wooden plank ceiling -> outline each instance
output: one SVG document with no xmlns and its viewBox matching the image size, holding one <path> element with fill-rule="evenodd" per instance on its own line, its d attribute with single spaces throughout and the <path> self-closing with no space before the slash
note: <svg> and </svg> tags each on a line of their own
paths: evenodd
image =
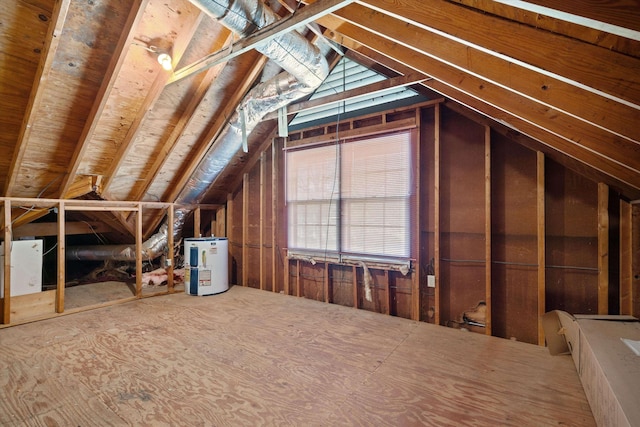
<svg viewBox="0 0 640 427">
<path fill-rule="evenodd" d="M 74 198 L 89 195 L 109 200 L 174 201 L 197 164 L 249 89 L 260 79 L 268 59 L 251 49 L 250 40 L 242 41 L 187 0 L 15 0 L 0 3 L 0 151 L 0 186 L 3 196 L 20 197 Z M 291 30 L 305 9 L 316 8 L 315 23 L 307 24 L 309 40 L 322 33 L 350 55 L 394 76 L 412 76 L 426 92 L 433 91 L 493 120 L 519 138 L 532 142 L 538 149 L 577 165 L 597 180 L 605 182 L 628 199 L 640 199 L 640 23 L 640 9 L 635 1 L 618 2 L 541 0 L 516 3 L 484 0 L 362 0 L 355 2 L 302 2 L 280 0 L 269 5 L 288 21 L 255 37 L 258 42 L 276 31 Z M 249 140 L 249 154 L 239 153 L 211 187 L 206 203 L 224 202 L 229 182 L 236 182 L 276 127 L 273 118 L 258 127 Z M 149 48 L 172 52 L 174 71 L 164 71 Z M 180 80 L 173 73 L 205 58 L 209 65 Z M 230 60 L 216 60 L 233 43 L 244 51 Z M 329 4 L 342 7 L 326 14 Z"/>
</svg>

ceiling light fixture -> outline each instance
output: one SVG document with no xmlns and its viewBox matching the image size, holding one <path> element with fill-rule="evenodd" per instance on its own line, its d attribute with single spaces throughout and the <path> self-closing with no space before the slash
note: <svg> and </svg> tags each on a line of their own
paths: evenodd
<svg viewBox="0 0 640 427">
<path fill-rule="evenodd" d="M 164 69 L 168 71 L 172 70 L 172 60 L 171 56 L 167 53 L 159 53 L 157 59 L 163 68 Z"/>
<path fill-rule="evenodd" d="M 163 49 L 151 44 L 142 44 L 133 42 L 133 44 L 141 47 L 148 51 L 153 53 L 157 55 L 157 60 L 164 70 L 169 71 L 173 70 L 172 57 L 170 54 L 170 49 Z"/>
</svg>

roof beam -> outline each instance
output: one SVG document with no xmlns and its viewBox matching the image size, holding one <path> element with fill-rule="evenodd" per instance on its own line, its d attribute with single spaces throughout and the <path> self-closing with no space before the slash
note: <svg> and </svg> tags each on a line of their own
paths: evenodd
<svg viewBox="0 0 640 427">
<path fill-rule="evenodd" d="M 351 12 L 350 18 L 355 24 L 348 23 L 345 18 L 325 17 L 320 21 L 326 26 L 342 33 L 347 29 L 360 43 L 371 46 L 374 41 L 381 51 L 392 57 L 398 57 L 396 50 L 403 53 L 406 58 L 403 62 L 415 69 L 431 76 L 443 82 L 508 111 L 521 118 L 532 122 L 576 144 L 601 154 L 640 175 L 640 144 L 621 137 L 598 126 L 591 125 L 586 121 L 576 118 L 575 110 L 581 108 L 577 105 L 573 105 L 568 113 L 512 88 L 524 83 L 519 80 L 524 77 L 511 64 L 506 62 L 500 68 L 504 74 L 496 74 L 492 67 L 498 66 L 494 63 L 472 65 L 473 71 L 467 71 L 460 67 L 451 64 L 463 60 L 454 54 L 441 58 L 423 50 L 422 46 L 429 46 L 430 52 L 439 48 L 425 41 L 431 40 L 428 32 L 416 27 L 412 27 L 389 16 L 355 5 L 349 7 Z M 445 43 L 450 50 L 465 52 L 464 58 L 475 58 L 472 54 L 454 44 Z M 581 99 L 589 107 L 598 103 L 597 97 L 592 96 Z M 614 116 L 607 116 L 610 122 L 616 124 L 618 118 Z M 560 95 L 572 96 L 568 93 L 554 95 L 559 102 Z M 484 78 L 484 74 L 490 74 L 495 80 Z M 539 79 L 539 75 L 531 74 L 530 79 Z M 552 87 L 547 87 L 548 92 L 553 92 Z M 627 117 L 633 116 L 627 111 Z M 580 98 L 574 96 L 575 102 Z"/>
<path fill-rule="evenodd" d="M 56 236 L 58 231 L 56 222 L 46 222 L 44 223 L 32 223 L 19 226 L 14 226 L 12 234 L 14 238 L 33 236 Z M 83 222 L 66 222 L 65 235 L 93 234 L 114 231 L 103 222 Z"/>
<path fill-rule="evenodd" d="M 585 160 L 596 159 L 596 155 L 585 150 L 582 156 L 570 157 L 551 144 L 557 137 L 557 144 L 566 144 L 564 140 L 554 135 L 545 133 L 531 124 L 514 117 L 509 120 L 504 119 L 508 114 L 484 102 L 435 80 L 424 81 L 421 85 L 442 94 L 456 101 L 446 103 L 447 107 L 477 122 L 490 126 L 500 133 L 532 150 L 540 151 L 548 155 L 557 162 L 597 182 L 608 182 L 610 186 L 631 199 L 640 198 L 640 190 L 618 180 L 600 170 L 588 166 Z M 350 39 L 346 39 L 340 35 L 340 39 L 349 52 L 355 52 L 400 73 L 411 73 L 413 69 L 383 54 Z M 513 126 L 514 122 L 518 126 L 517 129 Z"/>
<path fill-rule="evenodd" d="M 636 124 L 640 108 L 640 75 L 635 70 L 640 69 L 640 60 L 594 46 L 477 12 L 445 2 L 433 2 L 426 5 L 416 0 L 403 0 L 403 7 L 390 8 L 386 0 L 364 0 L 373 10 L 356 4 L 335 13 L 344 19 L 365 29 L 376 28 L 383 35 L 466 72 L 473 74 L 560 110 L 633 141 L 640 141 L 640 130 Z M 542 55 L 539 46 L 547 46 Z"/>
<path fill-rule="evenodd" d="M 508 4 L 492 0 L 457 0 L 456 2 L 471 8 L 479 10 L 484 13 L 508 19 L 535 28 L 542 29 L 574 39 L 579 40 L 614 51 L 636 57 L 640 56 L 640 42 L 603 31 L 599 29 L 595 29 L 554 17 L 532 12 L 516 7 L 516 3 L 512 2 Z"/>
<path fill-rule="evenodd" d="M 525 1 L 503 0 L 495 0 L 496 2 L 514 6 L 532 12 L 546 15 L 613 33 L 621 36 L 640 40 L 640 9 L 637 2 L 603 2 L 599 0 L 575 0 L 568 2 L 564 0 L 535 0 Z M 625 31 L 625 29 L 633 30 L 633 32 Z"/>
<path fill-rule="evenodd" d="M 278 127 L 274 126 L 270 136 L 267 138 L 263 138 L 257 149 L 251 149 L 247 159 L 239 172 L 237 168 L 229 174 L 236 177 L 234 178 L 229 185 L 220 186 L 218 185 L 213 186 L 215 191 L 207 193 L 207 196 L 213 195 L 213 200 L 218 200 L 218 197 L 223 198 L 227 197 L 228 193 L 228 188 L 237 188 L 242 182 L 245 173 L 249 173 L 261 158 L 261 154 L 272 145 L 277 133 Z M 336 52 L 330 55 L 327 59 L 329 63 L 329 70 L 333 70 L 337 65 L 342 57 L 342 55 Z M 324 35 L 319 35 L 314 32 L 316 37 L 324 37 Z M 292 120 L 293 118 L 289 116 L 288 120 Z M 224 177 L 218 177 L 219 179 Z"/>
<path fill-rule="evenodd" d="M 411 68 L 431 76 L 440 81 L 429 81 L 424 84 L 445 95 L 455 99 L 457 92 L 481 101 L 482 112 L 488 115 L 495 114 L 495 119 L 516 129 L 526 125 L 528 135 L 543 142 L 550 144 L 571 157 L 576 158 L 593 167 L 635 188 L 640 189 L 640 173 L 625 163 L 630 160 L 622 157 L 622 161 L 614 161 L 597 151 L 605 145 L 593 135 L 593 127 L 579 122 L 575 119 L 560 112 L 538 104 L 527 98 L 473 75 L 469 74 L 414 50 L 360 27 L 351 24 L 333 16 L 322 18 L 321 24 L 357 42 L 396 60 Z M 333 34 L 334 39 L 344 45 L 339 34 Z M 625 147 L 629 150 L 637 148 L 636 144 Z M 380 32 L 376 22 L 369 23 Z M 490 110 L 482 106 L 491 106 Z M 604 147 L 610 151 L 612 147 Z M 640 158 L 636 153 L 635 158 Z"/>
<path fill-rule="evenodd" d="M 195 114 L 205 97 L 212 83 L 224 68 L 225 64 L 220 64 L 216 66 L 208 69 L 204 77 L 191 92 L 188 97 L 190 101 L 170 134 L 161 144 L 159 151 L 154 160 L 141 185 L 134 187 L 128 196 L 127 200 L 141 200 L 143 196 L 148 190 L 162 168 L 168 158 L 176 147 L 178 141 L 193 119 Z M 232 40 L 233 35 L 228 29 L 225 33 L 225 39 L 216 44 L 226 45 Z"/>
<path fill-rule="evenodd" d="M 23 161 L 31 134 L 31 130 L 36 117 L 35 113 L 39 110 L 44 94 L 42 87 L 47 81 L 54 63 L 54 60 L 68 11 L 71 0 L 60 0 L 55 3 L 41 58 L 37 70 L 17 142 L 13 155 L 5 185 L 4 194 L 7 196 L 12 196 L 13 188 L 19 175 L 19 171 Z"/>
<path fill-rule="evenodd" d="M 114 84 L 117 78 L 128 51 L 130 45 L 134 37 L 134 31 L 143 15 L 144 11 L 149 0 L 135 0 L 132 5 L 120 38 L 115 48 L 113 56 L 106 71 L 100 88 L 88 116 L 72 157 L 68 171 L 61 184 L 58 192 L 60 198 L 71 198 L 69 192 L 73 185 L 82 159 L 88 146 L 88 142 L 92 137 L 101 115 L 104 109 Z"/>
<path fill-rule="evenodd" d="M 225 102 L 225 106 L 224 110 L 217 114 L 215 122 L 210 126 L 206 134 L 198 140 L 191 151 L 191 155 L 184 159 L 183 165 L 173 179 L 171 184 L 162 196 L 161 200 L 174 202 L 210 148 L 226 125 L 230 117 L 234 114 L 235 110 L 260 74 L 268 59 L 265 55 L 258 55 L 253 65 L 242 81 L 237 86 L 236 90 L 231 98 Z M 152 219 L 148 222 L 147 230 L 155 230 L 164 216 L 164 213 L 160 212 Z"/>
<path fill-rule="evenodd" d="M 165 86 L 170 78 L 170 74 L 165 72 L 159 72 L 152 85 L 144 99 L 124 139 L 120 144 L 114 158 L 106 172 L 103 184 L 104 191 L 108 192 L 112 179 L 129 153 L 149 111 L 160 97 Z M 199 13 L 194 21 L 188 24 L 189 31 L 185 31 L 180 33 L 176 40 L 173 50 L 174 55 L 173 62 L 177 64 L 180 60 L 197 29 L 204 17 L 204 13 Z"/>
<path fill-rule="evenodd" d="M 330 95 L 315 99 L 292 104 L 287 107 L 287 115 L 296 114 L 316 107 L 338 103 L 343 101 L 357 99 L 363 97 L 370 97 L 378 93 L 394 88 L 404 87 L 419 83 L 426 79 L 424 75 L 414 72 L 407 75 L 392 78 L 345 91 L 334 95 Z M 268 120 L 277 118 L 277 112 L 273 112 L 266 115 L 262 120 Z"/>
<path fill-rule="evenodd" d="M 185 160 L 185 166 L 182 170 L 182 174 L 176 177 L 173 184 L 169 188 L 169 193 L 164 195 L 162 200 L 171 201 L 175 201 L 177 197 L 208 151 L 226 125 L 231 116 L 234 114 L 236 109 L 261 72 L 268 59 L 265 55 L 260 55 L 245 77 L 239 84 L 233 95 L 225 104 L 225 108 L 217 117 L 215 121 L 206 134 L 200 140 L 197 146 L 193 152 L 193 156 Z"/>
<path fill-rule="evenodd" d="M 225 62 L 293 30 L 298 27 L 308 24 L 349 4 L 356 0 L 324 0 L 322 1 L 317 1 L 310 5 L 300 9 L 293 15 L 275 22 L 247 37 L 242 39 L 235 43 L 230 47 L 211 54 L 175 72 L 169 82 L 171 83 L 207 69 L 217 64 Z"/>
</svg>

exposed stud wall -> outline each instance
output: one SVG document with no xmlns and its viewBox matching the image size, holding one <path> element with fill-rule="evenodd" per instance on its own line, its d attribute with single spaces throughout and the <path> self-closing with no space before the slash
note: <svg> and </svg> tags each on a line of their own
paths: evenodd
<svg viewBox="0 0 640 427">
<path fill-rule="evenodd" d="M 536 207 L 536 179 L 537 157 L 536 153 L 510 141 L 502 135 L 492 133 L 492 183 L 493 195 L 491 199 L 492 227 L 492 301 L 493 335 L 507 338 L 514 337 L 520 341 L 536 342 L 537 338 L 537 226 L 535 213 Z"/>
<path fill-rule="evenodd" d="M 546 310 L 559 309 L 572 313 L 596 314 L 598 310 L 598 242 L 597 220 L 598 200 L 598 185 L 563 167 L 550 160 L 545 165 L 546 215 Z"/>
<path fill-rule="evenodd" d="M 243 284 L 243 274 L 247 274 L 246 286 L 254 287 L 400 317 L 413 318 L 415 303 L 419 304 L 419 320 L 486 333 L 490 329 L 463 324 L 463 314 L 486 300 L 492 335 L 537 344 L 545 344 L 539 328 L 539 314 L 552 309 L 563 309 L 573 313 L 596 313 L 598 305 L 598 184 L 514 141 L 504 130 L 487 132 L 485 125 L 442 105 L 421 105 L 419 116 L 420 199 L 419 216 L 421 270 L 418 296 L 413 289 L 415 270 L 406 275 L 379 265 L 370 265 L 372 301 L 364 299 L 364 272 L 360 265 L 339 264 L 318 260 L 313 264 L 307 260 L 286 259 L 286 207 L 284 203 L 284 165 L 281 138 L 274 138 L 275 146 L 268 149 L 231 196 L 227 207 L 231 233 L 232 281 Z M 624 293 L 626 306 L 638 315 L 637 264 L 635 260 L 631 290 Z M 269 252 L 277 255 L 262 265 L 275 265 L 275 287 L 266 279 L 261 285 L 260 260 Z M 638 247 L 638 208 L 634 206 L 634 216 L 625 228 L 635 254 Z M 440 264 L 437 288 L 427 288 L 427 274 Z M 312 143 L 326 137 L 327 128 L 305 132 Z M 272 252 L 260 238 L 260 234 L 274 236 L 276 249 Z M 386 123 L 372 118 L 364 118 L 353 123 Z M 384 113 L 388 118 L 410 116 L 400 112 Z M 612 193 L 608 205 L 619 201 L 618 193 Z M 305 139 L 294 135 L 295 144 L 304 144 Z M 609 286 L 618 288 L 619 284 L 613 278 Z M 366 124 L 360 131 L 367 134 Z"/>
<path fill-rule="evenodd" d="M 485 300 L 485 217 L 485 196 L 484 127 L 445 108 L 441 120 L 441 155 L 440 160 L 441 182 L 440 188 L 441 266 L 441 323 L 461 322 L 463 312 L 472 309 L 480 302 Z"/>
</svg>

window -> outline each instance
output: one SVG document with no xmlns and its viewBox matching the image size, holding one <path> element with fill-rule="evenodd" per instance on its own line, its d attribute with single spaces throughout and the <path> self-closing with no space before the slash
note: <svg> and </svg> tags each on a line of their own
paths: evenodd
<svg viewBox="0 0 640 427">
<path fill-rule="evenodd" d="M 288 150 L 286 157 L 287 169 L 288 246 L 290 251 L 335 254 L 344 256 L 407 259 L 411 257 L 411 208 L 413 204 L 412 143 L 412 131 L 403 131 L 390 134 L 345 142 L 336 145 Z"/>
</svg>

